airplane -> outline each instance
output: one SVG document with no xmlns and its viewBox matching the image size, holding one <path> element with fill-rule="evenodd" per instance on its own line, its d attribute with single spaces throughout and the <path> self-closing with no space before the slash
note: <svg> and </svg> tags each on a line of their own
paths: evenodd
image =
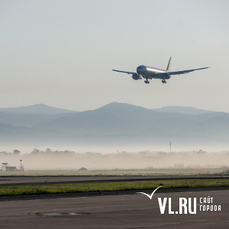
<svg viewBox="0 0 229 229">
<path fill-rule="evenodd" d="M 166 70 L 164 70 L 147 66 L 143 65 L 138 66 L 136 70 L 138 72 L 133 72 L 123 71 L 112 69 L 114 71 L 123 73 L 132 74 L 132 78 L 135 80 L 138 80 L 143 78 L 141 77 L 145 78 L 145 83 L 147 84 L 151 83 L 149 81 L 149 79 L 161 79 L 161 80 L 163 84 L 167 83 L 166 80 L 170 79 L 172 74 L 173 75 L 183 74 L 198 70 L 208 69 L 210 67 L 205 67 L 201 68 L 193 69 L 178 71 L 170 71 L 171 61 L 171 57 L 170 57 Z"/>
</svg>

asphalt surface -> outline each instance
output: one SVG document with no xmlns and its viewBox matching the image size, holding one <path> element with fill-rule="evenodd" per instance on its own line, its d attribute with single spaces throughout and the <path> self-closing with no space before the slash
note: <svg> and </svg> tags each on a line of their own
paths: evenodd
<svg viewBox="0 0 229 229">
<path fill-rule="evenodd" d="M 19 176 L 11 177 L 13 176 L 6 177 L 2 176 L 1 178 L 0 176 L 0 186 L 11 185 L 19 185 L 40 184 L 48 184 L 69 183 L 74 183 L 95 182 L 102 182 L 123 181 L 129 181 L 150 180 L 157 180 L 178 179 L 228 179 L 229 177 L 229 176 L 152 176 L 154 177 L 150 176 L 149 177 L 145 176 L 138 176 L 140 177 L 132 176 L 134 177 L 128 176 L 100 176 L 102 177 L 96 176 L 61 176 L 40 176 L 42 177 L 37 176 L 33 176 L 23 177 Z"/>
<path fill-rule="evenodd" d="M 99 229 L 108 228 L 185 228 L 229 228 L 229 190 L 205 190 L 180 192 L 163 192 L 158 189 L 151 200 L 145 195 L 135 193 L 128 195 L 107 195 L 83 197 L 52 198 L 25 200 L 10 200 L 0 202 L 0 228 L 13 228 L 24 229 L 29 228 L 37 229 L 56 228 L 54 229 L 65 228 Z M 168 198 L 171 197 L 171 209 L 175 212 L 179 209 L 178 204 L 179 197 L 193 198 L 197 198 L 197 214 L 169 214 L 167 205 L 164 214 L 161 214 L 159 209 L 158 198 Z M 199 201 L 201 197 L 210 197 L 213 205 L 220 206 L 221 211 L 199 211 L 200 203 Z M 151 193 L 153 190 L 146 192 Z"/>
</svg>

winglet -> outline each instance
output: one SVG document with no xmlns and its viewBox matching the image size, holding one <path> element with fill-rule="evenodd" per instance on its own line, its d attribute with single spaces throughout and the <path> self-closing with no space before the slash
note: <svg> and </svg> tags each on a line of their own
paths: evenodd
<svg viewBox="0 0 229 229">
<path fill-rule="evenodd" d="M 170 68 L 171 64 L 170 66 L 171 62 L 171 57 L 170 57 L 166 70 L 169 71 L 170 71 Z"/>
</svg>

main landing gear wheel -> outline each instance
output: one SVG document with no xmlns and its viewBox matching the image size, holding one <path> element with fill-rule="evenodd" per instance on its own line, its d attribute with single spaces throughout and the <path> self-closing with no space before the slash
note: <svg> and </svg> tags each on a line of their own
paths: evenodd
<svg viewBox="0 0 229 229">
<path fill-rule="evenodd" d="M 147 84 L 151 83 L 147 80 L 143 81 Z"/>
<path fill-rule="evenodd" d="M 162 82 L 163 84 L 168 83 L 164 80 L 162 80 Z"/>
</svg>

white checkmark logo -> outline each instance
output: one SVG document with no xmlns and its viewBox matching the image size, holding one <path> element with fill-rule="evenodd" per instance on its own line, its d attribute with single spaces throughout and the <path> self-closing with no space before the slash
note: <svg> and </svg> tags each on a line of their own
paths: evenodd
<svg viewBox="0 0 229 229">
<path fill-rule="evenodd" d="M 151 200 L 155 192 L 161 187 L 163 186 L 160 186 L 156 188 L 151 194 L 150 196 L 149 194 L 142 192 L 136 192 L 139 193 L 145 195 Z"/>
</svg>

